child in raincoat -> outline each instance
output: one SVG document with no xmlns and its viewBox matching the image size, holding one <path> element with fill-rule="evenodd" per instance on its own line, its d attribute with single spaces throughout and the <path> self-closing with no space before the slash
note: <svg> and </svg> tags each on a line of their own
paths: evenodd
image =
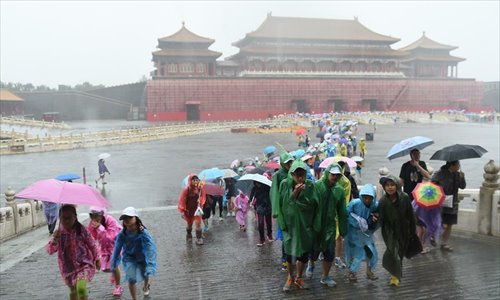
<svg viewBox="0 0 500 300">
<path fill-rule="evenodd" d="M 62 277 L 65 283 L 70 289 L 70 299 L 84 300 L 88 298 L 87 281 L 91 281 L 95 274 L 95 268 L 100 269 L 99 251 L 95 241 L 91 235 L 83 225 L 78 222 L 75 205 L 62 205 L 59 211 L 60 228 L 54 231 L 52 237 L 47 246 L 47 251 L 49 255 L 57 253 L 59 269 Z"/>
<path fill-rule="evenodd" d="M 115 244 L 116 237 L 122 229 L 122 227 L 114 217 L 107 215 L 105 209 L 96 207 L 91 207 L 89 215 L 90 219 L 87 228 L 89 232 L 98 243 L 100 250 L 101 271 L 106 272 L 110 272 L 110 263 L 111 257 Z M 113 291 L 113 295 L 121 295 L 123 290 L 120 284 L 120 273 L 119 268 L 115 268 L 114 272 L 110 275 L 110 283 L 116 285 Z"/>
<path fill-rule="evenodd" d="M 306 164 L 300 160 L 295 160 L 292 165 L 287 179 L 281 182 L 279 190 L 280 196 L 278 200 L 278 222 L 283 234 L 284 247 L 287 264 L 288 277 L 282 291 L 288 291 L 294 286 L 300 289 L 306 289 L 307 286 L 302 277 L 305 265 L 308 260 L 308 255 L 313 248 L 314 236 L 314 221 L 317 214 L 318 206 L 318 195 L 313 182 L 306 179 Z M 296 262 L 297 270 L 296 276 L 294 276 Z"/>
<path fill-rule="evenodd" d="M 143 224 L 139 217 L 137 210 L 132 207 L 128 207 L 123 210 L 120 220 L 123 220 L 123 229 L 118 235 L 116 239 L 115 245 L 111 259 L 111 271 L 114 272 L 122 261 L 123 265 L 123 269 L 129 286 L 130 293 L 133 300 L 137 300 L 136 283 L 144 281 L 143 290 L 144 296 L 148 296 L 150 292 L 150 277 L 156 274 L 157 269 L 156 265 L 157 255 L 157 249 L 153 239 L 149 232 Z"/>
<path fill-rule="evenodd" d="M 361 138 L 359 142 L 360 154 L 361 157 L 364 158 L 367 152 L 366 143 L 365 138 Z"/>
<path fill-rule="evenodd" d="M 348 225 L 347 234 L 344 239 L 344 250 L 349 272 L 348 278 L 350 282 L 357 282 L 356 275 L 359 269 L 362 260 L 366 260 L 367 267 L 366 274 L 368 279 L 375 280 L 378 278 L 372 271 L 376 266 L 378 259 L 378 253 L 373 238 L 373 232 L 377 229 L 378 219 L 377 215 L 378 205 L 376 198 L 376 194 L 374 186 L 366 183 L 360 193 L 360 198 L 355 199 L 350 202 L 347 207 Z"/>
<path fill-rule="evenodd" d="M 188 183 L 181 193 L 179 198 L 178 209 L 186 223 L 187 241 L 190 242 L 192 238 L 192 229 L 193 223 L 195 224 L 196 242 L 197 245 L 203 245 L 201 222 L 202 222 L 202 216 L 198 212 L 203 209 L 206 199 L 206 195 L 199 178 L 194 174 L 190 174 L 188 177 Z M 220 206 L 223 203 L 219 203 Z"/>
<path fill-rule="evenodd" d="M 236 221 L 238 222 L 240 230 L 242 231 L 246 231 L 246 220 L 248 211 L 249 203 L 249 199 L 247 195 L 245 195 L 240 189 L 238 196 L 235 198 L 234 203 L 236 211 Z"/>
</svg>

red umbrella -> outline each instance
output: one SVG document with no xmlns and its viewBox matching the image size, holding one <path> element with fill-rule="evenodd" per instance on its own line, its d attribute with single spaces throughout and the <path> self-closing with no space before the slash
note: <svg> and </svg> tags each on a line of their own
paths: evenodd
<svg viewBox="0 0 500 300">
<path fill-rule="evenodd" d="M 274 161 L 270 161 L 266 163 L 263 166 L 268 169 L 280 169 L 281 167 L 282 166 L 278 163 Z"/>
<path fill-rule="evenodd" d="M 203 188 L 205 192 L 207 195 L 220 196 L 224 195 L 224 187 L 218 184 L 213 183 L 209 182 L 206 182 L 203 186 Z"/>
<path fill-rule="evenodd" d="M 300 128 L 296 131 L 296 135 L 299 136 L 305 133 L 306 131 L 306 129 L 304 128 Z"/>
<path fill-rule="evenodd" d="M 445 194 L 442 187 L 436 184 L 429 181 L 430 182 L 426 182 L 418 183 L 417 185 L 412 192 L 412 193 L 417 204 L 418 205 L 423 208 L 428 209 L 436 208 L 441 206 L 445 198 Z"/>
</svg>

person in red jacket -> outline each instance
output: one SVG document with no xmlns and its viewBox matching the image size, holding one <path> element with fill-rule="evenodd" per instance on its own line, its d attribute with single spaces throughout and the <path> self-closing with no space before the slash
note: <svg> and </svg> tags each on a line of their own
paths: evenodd
<svg viewBox="0 0 500 300">
<path fill-rule="evenodd" d="M 203 187 L 198 176 L 194 174 L 190 174 L 188 178 L 188 183 L 181 193 L 178 205 L 178 209 L 187 224 L 186 230 L 187 234 L 186 239 L 191 242 L 192 238 L 192 229 L 193 223 L 195 224 L 196 242 L 197 245 L 203 245 L 201 222 L 203 213 L 202 207 L 204 206 L 206 197 Z"/>
</svg>

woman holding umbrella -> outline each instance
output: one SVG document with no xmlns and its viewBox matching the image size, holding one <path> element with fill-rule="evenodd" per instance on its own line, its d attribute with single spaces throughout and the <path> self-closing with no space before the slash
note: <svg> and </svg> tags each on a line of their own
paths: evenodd
<svg viewBox="0 0 500 300">
<path fill-rule="evenodd" d="M 448 161 L 436 172 L 432 178 L 432 182 L 436 183 L 442 187 L 446 195 L 452 199 L 451 207 L 447 207 L 443 203 L 442 210 L 442 216 L 443 232 L 441 240 L 441 250 L 450 252 L 454 249 L 448 245 L 448 241 L 451 234 L 452 225 L 457 224 L 457 219 L 459 205 L 458 196 L 458 188 L 463 189 L 466 187 L 466 183 L 464 174 L 460 169 L 460 163 L 457 159 L 456 161 Z"/>
</svg>

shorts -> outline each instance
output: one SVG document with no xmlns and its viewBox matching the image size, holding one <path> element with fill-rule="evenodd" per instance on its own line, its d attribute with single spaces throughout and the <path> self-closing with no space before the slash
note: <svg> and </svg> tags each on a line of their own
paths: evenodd
<svg viewBox="0 0 500 300">
<path fill-rule="evenodd" d="M 209 219 L 211 215 L 211 207 L 206 205 L 203 209 L 203 213 L 204 213 L 202 217 L 203 220 Z"/>
<path fill-rule="evenodd" d="M 289 263 L 295 263 L 297 260 L 303 263 L 307 263 L 309 259 L 309 253 L 305 252 L 302 256 L 298 257 L 296 257 L 289 255 L 285 253 L 284 256 L 285 261 L 286 261 Z"/>
<path fill-rule="evenodd" d="M 325 250 L 323 251 L 311 251 L 309 256 L 311 260 L 315 261 L 318 259 L 319 255 L 319 253 L 323 252 L 324 261 L 329 262 L 333 262 L 335 255 L 335 247 L 331 245 Z"/>
<path fill-rule="evenodd" d="M 442 224 L 452 225 L 456 225 L 458 220 L 458 214 L 452 214 L 442 213 Z"/>
</svg>

